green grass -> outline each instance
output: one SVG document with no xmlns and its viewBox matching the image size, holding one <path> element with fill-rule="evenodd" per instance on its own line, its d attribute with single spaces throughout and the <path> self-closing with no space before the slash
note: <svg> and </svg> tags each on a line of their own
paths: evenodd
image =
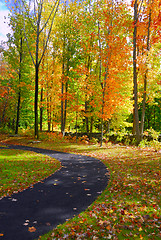
<svg viewBox="0 0 161 240">
<path fill-rule="evenodd" d="M 18 150 L 0 149 L 0 197 L 2 197 L 10 195 L 15 192 L 20 191 L 21 191 L 26 188 L 31 186 L 35 183 L 42 180 L 53 173 L 59 168 L 60 168 L 60 162 L 47 156 L 45 156 L 31 152 L 21 151 L 23 150 Z"/>
<path fill-rule="evenodd" d="M 98 199 L 85 211 L 61 225 L 60 225 L 51 232 L 39 238 L 44 240 L 55 239 L 60 240 L 64 239 L 69 240 L 73 239 L 84 240 L 89 239 L 94 240 L 98 239 L 131 240 L 135 239 L 152 240 L 157 240 L 161 238 L 161 156 L 159 152 L 155 152 L 152 148 L 143 149 L 135 147 L 128 147 L 116 145 L 104 145 L 101 149 L 98 145 L 78 144 L 61 141 L 58 145 L 55 141 L 42 141 L 41 143 L 31 144 L 30 140 L 24 139 L 23 142 L 20 140 L 11 139 L 7 142 L 13 143 L 33 145 L 33 146 L 51 149 L 78 154 L 88 155 L 102 160 L 108 168 L 110 172 L 110 180 L 108 186 Z"/>
</svg>

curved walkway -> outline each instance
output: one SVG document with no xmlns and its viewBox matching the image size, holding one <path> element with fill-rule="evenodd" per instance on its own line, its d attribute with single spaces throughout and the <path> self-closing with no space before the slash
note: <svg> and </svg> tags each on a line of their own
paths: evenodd
<svg viewBox="0 0 161 240">
<path fill-rule="evenodd" d="M 11 145 L 7 148 L 14 149 L 19 149 L 31 151 L 47 155 L 61 161 L 62 167 L 61 169 L 43 181 L 36 184 L 34 186 L 16 194 L 14 194 L 10 197 L 5 197 L 0 200 L 0 234 L 4 234 L 0 239 L 11 240 L 28 240 L 37 238 L 51 230 L 59 224 L 62 223 L 83 211 L 98 197 L 108 184 L 109 174 L 105 165 L 100 161 L 91 157 L 60 152 L 31 147 Z"/>
</svg>

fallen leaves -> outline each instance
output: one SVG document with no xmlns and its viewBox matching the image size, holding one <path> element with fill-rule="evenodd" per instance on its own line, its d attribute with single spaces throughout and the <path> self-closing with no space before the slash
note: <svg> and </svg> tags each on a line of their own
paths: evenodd
<svg viewBox="0 0 161 240">
<path fill-rule="evenodd" d="M 82 152 L 83 155 L 89 155 L 101 159 L 110 168 L 111 178 L 109 184 L 106 189 L 97 201 L 88 209 L 73 219 L 58 227 L 52 232 L 52 238 L 61 240 L 64 239 L 112 239 L 116 240 L 121 239 L 135 239 L 156 240 L 161 238 L 161 205 L 160 201 L 161 185 L 160 171 L 161 167 L 160 156 L 157 152 L 145 152 L 139 149 L 130 147 L 129 148 L 113 147 L 111 150 L 110 148 L 97 151 Z M 108 151 L 111 151 L 109 156 Z M 87 189 L 84 190 L 88 193 Z"/>
<path fill-rule="evenodd" d="M 36 228 L 34 227 L 29 227 L 28 230 L 30 232 L 35 232 L 36 230 Z"/>
</svg>

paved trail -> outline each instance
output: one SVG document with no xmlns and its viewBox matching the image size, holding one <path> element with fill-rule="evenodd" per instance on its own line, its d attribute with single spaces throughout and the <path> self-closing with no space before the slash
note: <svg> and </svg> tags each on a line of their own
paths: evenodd
<svg viewBox="0 0 161 240">
<path fill-rule="evenodd" d="M 23 146 L 9 145 L 8 147 L 12 149 L 19 149 L 32 151 L 50 156 L 61 161 L 62 168 L 46 179 L 42 182 L 35 184 L 33 188 L 29 188 L 20 193 L 14 194 L 10 197 L 6 197 L 0 200 L 0 233 L 5 235 L 0 239 L 11 240 L 29 240 L 37 238 L 51 230 L 59 224 L 64 222 L 68 219 L 78 214 L 84 210 L 98 197 L 108 184 L 109 176 L 106 166 L 99 160 L 87 156 L 77 155 L 50 150 L 46 150 L 38 148 L 27 147 Z M 28 231 L 30 226 L 36 228 L 35 232 Z"/>
</svg>

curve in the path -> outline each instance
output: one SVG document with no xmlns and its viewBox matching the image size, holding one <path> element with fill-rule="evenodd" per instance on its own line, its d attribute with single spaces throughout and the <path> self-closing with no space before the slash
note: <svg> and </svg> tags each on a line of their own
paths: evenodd
<svg viewBox="0 0 161 240">
<path fill-rule="evenodd" d="M 11 145 L 7 148 L 32 151 L 50 156 L 61 161 L 62 167 L 61 169 L 43 181 L 36 184 L 34 186 L 16 194 L 14 194 L 10 197 L 5 197 L 0 200 L 0 234 L 3 235 L 2 239 L 9 240 L 29 240 L 34 239 L 48 232 L 61 223 L 62 223 L 83 211 L 97 198 L 105 188 L 107 186 L 109 178 L 109 174 L 105 165 L 97 159 L 91 157 L 59 152 L 56 151 L 22 146 Z M 35 229 L 37 231 L 30 232 Z"/>
</svg>

